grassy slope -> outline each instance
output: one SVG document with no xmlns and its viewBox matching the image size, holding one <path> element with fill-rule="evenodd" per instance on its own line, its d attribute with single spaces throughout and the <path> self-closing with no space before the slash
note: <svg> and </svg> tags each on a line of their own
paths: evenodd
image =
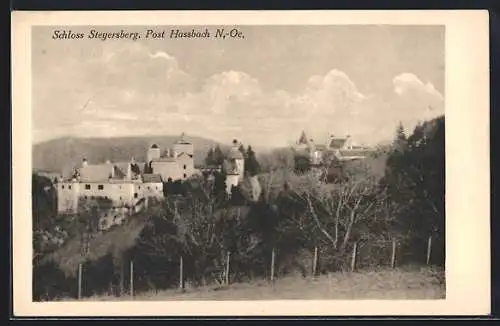
<svg viewBox="0 0 500 326">
<path fill-rule="evenodd" d="M 152 300 L 156 301 L 171 300 L 256 300 L 331 299 L 388 299 L 392 300 L 399 299 L 445 299 L 444 271 L 431 268 L 402 268 L 393 270 L 385 269 L 347 273 L 334 273 L 316 278 L 288 277 L 277 279 L 273 287 L 266 281 L 257 281 L 249 283 L 232 284 L 228 286 L 216 287 L 215 286 L 196 289 L 187 289 L 184 294 L 177 290 L 151 291 L 147 293 L 136 294 L 135 301 Z M 131 300 L 127 296 L 120 298 L 101 296 L 88 299 L 101 301 L 116 300 Z"/>
</svg>

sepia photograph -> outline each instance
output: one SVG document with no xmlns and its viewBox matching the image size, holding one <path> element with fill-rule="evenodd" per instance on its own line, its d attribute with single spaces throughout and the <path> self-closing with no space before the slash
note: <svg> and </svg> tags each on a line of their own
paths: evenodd
<svg viewBox="0 0 500 326">
<path fill-rule="evenodd" d="M 445 296 L 444 258 L 445 132 L 444 109 L 444 26 L 389 26 L 247 26 L 243 28 L 174 26 L 136 27 L 34 27 L 32 32 L 33 106 L 33 182 L 34 300 L 115 300 L 133 295 L 137 299 L 359 299 L 439 299 Z"/>
<path fill-rule="evenodd" d="M 32 302 L 215 301 L 221 302 L 299 300 L 447 300 L 449 227 L 447 175 L 449 133 L 445 126 L 449 114 L 447 78 L 447 32 L 445 23 L 417 24 L 228 24 L 174 24 L 165 19 L 163 24 L 44 24 L 29 26 L 30 83 L 23 90 L 30 98 L 29 125 L 30 159 L 31 281 Z"/>
</svg>

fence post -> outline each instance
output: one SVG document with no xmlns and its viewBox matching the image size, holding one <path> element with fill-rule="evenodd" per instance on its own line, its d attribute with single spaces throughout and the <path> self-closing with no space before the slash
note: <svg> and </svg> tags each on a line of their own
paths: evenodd
<svg viewBox="0 0 500 326">
<path fill-rule="evenodd" d="M 396 254 L 396 240 L 397 239 L 393 238 L 392 243 L 392 247 L 391 264 L 391 268 L 395 268 Z"/>
<path fill-rule="evenodd" d="M 229 281 L 230 263 L 230 252 L 228 251 L 226 255 L 226 263 L 225 280 L 225 284 L 228 285 L 229 285 Z"/>
<path fill-rule="evenodd" d="M 427 249 L 427 253 L 426 264 L 429 265 L 431 256 L 432 244 L 432 236 L 433 235 L 429 236 L 428 240 Z"/>
<path fill-rule="evenodd" d="M 313 267 L 313 277 L 315 277 L 317 273 L 318 254 L 318 247 L 316 246 L 314 250 Z"/>
<path fill-rule="evenodd" d="M 133 297 L 134 295 L 134 265 L 132 259 L 130 262 L 130 296 Z"/>
<path fill-rule="evenodd" d="M 120 277 L 119 290 L 120 296 L 123 296 L 125 291 L 124 290 L 124 263 L 122 258 L 120 261 Z"/>
<path fill-rule="evenodd" d="M 275 265 L 274 267 L 275 263 L 275 251 L 274 246 L 272 250 L 271 261 L 271 273 L 270 277 L 271 281 L 274 281 L 274 273 Z"/>
<path fill-rule="evenodd" d="M 182 291 L 184 288 L 184 283 L 183 266 L 183 258 L 181 255 L 180 259 L 179 268 L 180 281 L 179 279 L 179 287 Z"/>
<path fill-rule="evenodd" d="M 82 295 L 82 265 L 81 262 L 78 266 L 78 277 L 77 275 L 78 281 L 77 279 L 78 285 L 78 292 L 77 296 L 79 300 L 81 299 Z"/>
<path fill-rule="evenodd" d="M 351 271 L 355 271 L 357 254 L 357 242 L 354 243 L 354 244 L 352 256 L 351 265 Z"/>
</svg>

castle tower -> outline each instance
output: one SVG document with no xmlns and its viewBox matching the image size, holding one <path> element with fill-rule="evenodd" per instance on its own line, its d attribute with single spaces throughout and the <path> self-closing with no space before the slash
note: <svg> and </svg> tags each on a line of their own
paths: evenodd
<svg viewBox="0 0 500 326">
<path fill-rule="evenodd" d="M 193 156 L 194 151 L 194 147 L 192 143 L 187 140 L 186 141 L 185 135 L 186 134 L 182 133 L 179 140 L 175 143 L 173 147 L 174 153 L 174 157 L 176 157 L 182 153 L 184 153 L 188 155 Z"/>
<path fill-rule="evenodd" d="M 243 180 L 244 176 L 244 158 L 243 154 L 239 149 L 239 145 L 238 141 L 234 138 L 232 145 L 232 146 L 228 154 L 227 158 L 230 162 L 234 160 L 236 166 L 235 167 L 235 172 L 239 175 L 238 179 L 239 181 Z"/>
<path fill-rule="evenodd" d="M 148 149 L 147 154 L 147 163 L 148 163 L 155 159 L 159 159 L 160 157 L 160 149 L 158 145 L 156 144 L 154 144 Z"/>
</svg>

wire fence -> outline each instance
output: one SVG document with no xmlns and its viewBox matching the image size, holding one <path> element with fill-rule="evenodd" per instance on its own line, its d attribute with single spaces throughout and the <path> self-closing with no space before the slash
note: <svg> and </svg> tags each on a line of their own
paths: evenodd
<svg viewBox="0 0 500 326">
<path fill-rule="evenodd" d="M 444 260 L 442 248 L 437 248 L 435 237 L 430 236 L 426 239 L 418 239 L 410 241 L 405 241 L 395 238 L 389 241 L 364 241 L 354 242 L 343 257 L 343 271 L 355 272 L 375 266 L 381 268 L 396 268 L 409 264 L 428 265 L 443 264 Z M 141 263 L 133 260 L 122 261 L 114 284 L 118 286 L 118 291 L 109 290 L 120 296 L 127 295 L 133 297 L 137 292 L 154 291 L 157 287 L 139 275 L 149 274 L 148 280 L 161 278 L 170 279 L 169 288 L 177 288 L 184 291 L 189 283 L 192 273 L 187 273 L 188 269 L 192 270 L 192 262 L 188 262 L 182 255 L 175 261 L 171 261 L 166 265 L 156 267 L 156 273 L 150 269 L 141 271 Z M 204 270 L 204 279 L 209 279 L 214 283 L 220 286 L 227 286 L 241 279 L 246 276 L 251 278 L 241 266 L 237 258 L 233 259 L 232 253 L 228 251 L 223 254 L 223 258 L 220 264 Z M 76 282 L 76 298 L 81 299 L 95 294 L 93 289 L 98 281 L 105 282 L 101 271 L 97 270 L 93 267 L 79 264 Z M 289 260 L 283 261 L 278 248 L 273 248 L 266 259 L 262 259 L 262 269 L 267 280 L 272 283 L 282 276 L 286 275 L 282 268 Z M 302 269 L 306 266 L 308 270 L 303 272 L 303 276 L 313 277 L 333 271 L 322 267 L 327 261 L 319 247 L 314 247 L 307 258 L 299 257 L 303 264 Z"/>
</svg>

